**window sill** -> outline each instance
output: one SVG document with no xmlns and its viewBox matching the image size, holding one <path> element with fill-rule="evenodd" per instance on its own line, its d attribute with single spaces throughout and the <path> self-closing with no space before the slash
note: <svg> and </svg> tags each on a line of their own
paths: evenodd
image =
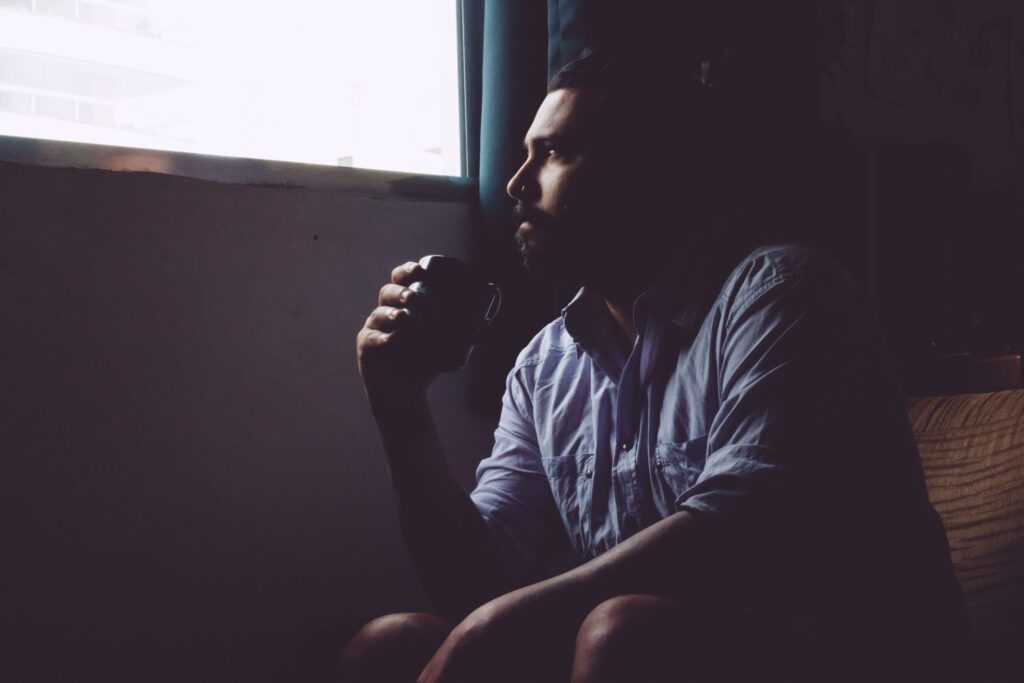
<svg viewBox="0 0 1024 683">
<path fill-rule="evenodd" d="M 121 172 L 156 173 L 238 185 L 314 189 L 344 194 L 389 199 L 453 202 L 469 202 L 477 200 L 477 181 L 471 178 L 427 175 L 299 163 L 108 146 L 83 143 L 35 139 L 0 135 L 0 162 L 62 168 L 75 168 Z"/>
</svg>

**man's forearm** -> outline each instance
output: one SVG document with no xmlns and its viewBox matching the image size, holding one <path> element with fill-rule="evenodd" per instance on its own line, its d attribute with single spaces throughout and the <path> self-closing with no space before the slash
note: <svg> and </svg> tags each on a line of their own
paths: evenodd
<svg viewBox="0 0 1024 683">
<path fill-rule="evenodd" d="M 644 529 L 600 556 L 570 572 L 571 581 L 582 582 L 598 601 L 619 595 L 631 593 L 641 593 L 681 599 L 694 584 L 692 580 L 703 577 L 709 557 L 709 534 L 703 520 L 686 511 L 680 511 Z"/>
<path fill-rule="evenodd" d="M 439 611 L 456 620 L 484 602 L 505 592 L 512 587 L 491 532 L 474 504 L 455 478 L 444 456 L 425 396 L 413 395 L 385 405 L 371 402 L 383 442 L 396 499 L 400 523 L 405 541 L 425 589 Z"/>
<path fill-rule="evenodd" d="M 713 591 L 714 564 L 719 553 L 711 551 L 716 542 L 705 520 L 685 511 L 681 511 L 650 526 L 600 556 L 569 571 L 521 589 L 522 597 L 547 605 L 552 614 L 569 612 L 581 621 L 593 608 L 608 599 L 625 594 L 647 594 L 679 599 L 692 599 L 694 586 L 700 586 L 702 591 Z"/>
</svg>

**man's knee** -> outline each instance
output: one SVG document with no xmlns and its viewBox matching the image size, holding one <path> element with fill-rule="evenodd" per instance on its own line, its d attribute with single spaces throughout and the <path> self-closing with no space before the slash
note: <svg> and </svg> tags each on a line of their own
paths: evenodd
<svg viewBox="0 0 1024 683">
<path fill-rule="evenodd" d="M 647 595 L 624 595 L 609 599 L 601 603 L 590 612 L 580 627 L 577 638 L 577 647 L 605 647 L 633 639 L 640 631 L 657 630 L 659 622 L 666 622 L 679 611 L 677 603 L 666 598 Z"/>
<path fill-rule="evenodd" d="M 623 595 L 605 601 L 592 610 L 581 625 L 577 635 L 573 680 L 578 681 L 617 680 L 630 669 L 635 673 L 646 663 L 654 665 L 662 650 L 662 640 L 667 640 L 668 633 L 680 630 L 680 610 L 678 604 L 670 599 L 647 595 Z"/>
<path fill-rule="evenodd" d="M 411 683 L 447 636 L 451 629 L 450 625 L 439 617 L 424 613 L 400 613 L 383 616 L 373 620 L 362 627 L 348 643 L 343 650 L 340 663 L 344 681 L 354 683 L 362 681 L 404 681 Z"/>
</svg>

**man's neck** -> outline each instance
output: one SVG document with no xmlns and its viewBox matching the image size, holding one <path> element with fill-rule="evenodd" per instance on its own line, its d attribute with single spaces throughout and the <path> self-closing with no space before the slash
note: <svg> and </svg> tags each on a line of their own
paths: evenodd
<svg viewBox="0 0 1024 683">
<path fill-rule="evenodd" d="M 612 319 L 615 335 L 627 355 L 633 347 L 638 335 L 633 318 L 633 307 L 638 296 L 650 286 L 650 270 L 645 271 L 639 267 L 634 269 L 620 271 L 616 286 L 597 287 L 605 301 L 606 307 Z"/>
<path fill-rule="evenodd" d="M 633 347 L 638 335 L 633 318 L 633 306 L 638 296 L 649 288 L 660 274 L 670 266 L 674 253 L 671 249 L 660 249 L 649 246 L 641 258 L 626 260 L 615 273 L 615 278 L 600 285 L 595 283 L 594 287 L 603 297 L 614 324 L 613 329 L 627 355 Z"/>
<path fill-rule="evenodd" d="M 635 344 L 637 337 L 637 332 L 635 328 L 633 319 L 632 302 L 628 304 L 605 299 L 606 306 L 612 318 L 615 336 L 621 347 L 627 355 Z"/>
</svg>

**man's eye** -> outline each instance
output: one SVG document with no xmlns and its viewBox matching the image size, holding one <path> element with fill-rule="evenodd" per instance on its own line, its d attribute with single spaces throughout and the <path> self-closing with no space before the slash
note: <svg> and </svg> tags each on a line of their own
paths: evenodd
<svg viewBox="0 0 1024 683">
<path fill-rule="evenodd" d="M 559 154 L 558 150 L 553 147 L 547 147 L 544 152 L 545 156 L 549 157 L 554 156 L 558 156 Z"/>
</svg>

